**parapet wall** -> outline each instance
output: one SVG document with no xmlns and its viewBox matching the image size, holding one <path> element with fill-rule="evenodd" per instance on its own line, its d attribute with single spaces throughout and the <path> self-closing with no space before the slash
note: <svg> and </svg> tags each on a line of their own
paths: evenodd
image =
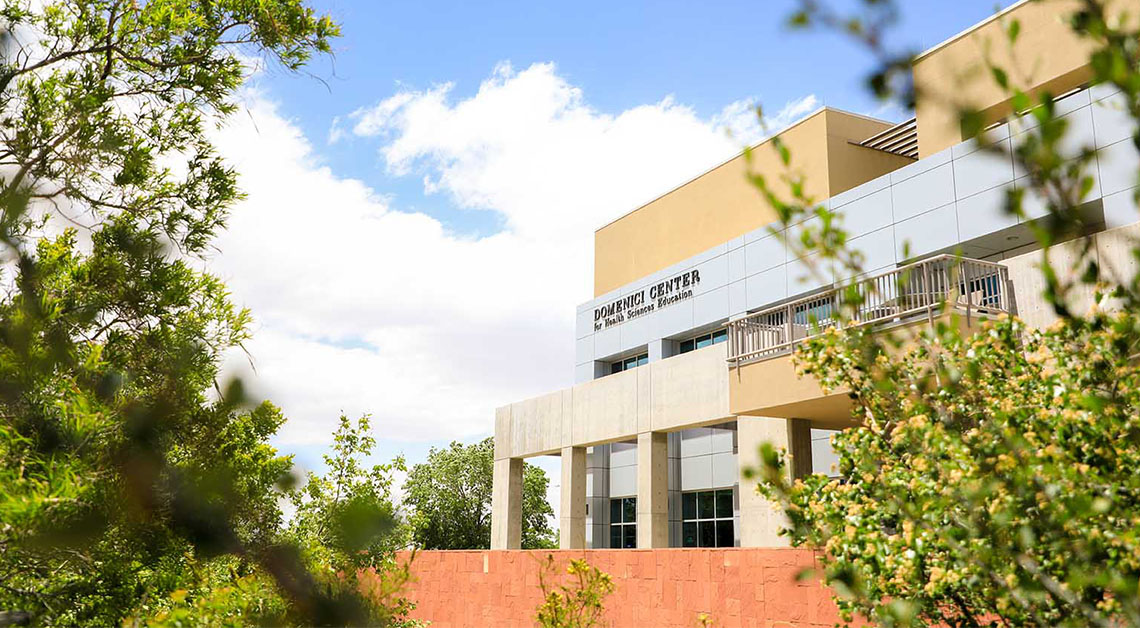
<svg viewBox="0 0 1140 628">
<path fill-rule="evenodd" d="M 546 555 L 554 555 L 559 581 L 565 582 L 565 567 L 571 559 L 581 558 L 612 576 L 616 591 L 606 600 L 602 625 L 616 628 L 671 627 L 697 628 L 700 613 L 708 613 L 712 625 L 721 628 L 744 627 L 773 628 L 818 628 L 835 625 L 839 618 L 829 590 L 812 577 L 797 583 L 796 574 L 817 564 L 815 551 L 789 549 L 727 548 L 719 549 L 573 550 L 547 551 L 417 551 L 410 570 L 415 580 L 406 587 L 406 595 L 418 605 L 412 617 L 430 621 L 433 628 L 472 627 L 534 627 L 535 612 L 542 600 L 539 577 Z"/>
</svg>

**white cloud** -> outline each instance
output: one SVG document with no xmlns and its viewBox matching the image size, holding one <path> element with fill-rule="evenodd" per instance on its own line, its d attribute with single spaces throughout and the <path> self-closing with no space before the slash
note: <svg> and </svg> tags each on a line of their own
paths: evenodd
<svg viewBox="0 0 1140 628">
<path fill-rule="evenodd" d="M 399 440 L 436 440 L 471 437 L 492 431 L 494 407 L 572 383 L 574 306 L 590 297 L 593 229 L 733 154 L 741 143 L 725 134 L 724 126 L 749 132 L 750 109 L 735 103 L 708 120 L 668 98 L 611 115 L 591 108 L 580 89 L 568 83 L 547 63 L 518 72 L 501 64 L 470 98 L 455 100 L 449 83 L 424 91 L 404 90 L 337 123 L 329 139 L 343 135 L 342 121 L 357 135 L 374 138 L 390 172 L 424 178 L 426 192 L 443 194 L 461 209 L 498 212 L 506 228 L 485 238 L 453 233 L 431 216 L 397 209 L 400 201 L 322 166 L 310 143 L 263 92 L 247 93 L 248 116 L 239 114 L 217 137 L 218 144 L 240 172 L 248 198 L 236 208 L 211 266 L 229 283 L 238 301 L 252 308 L 259 325 L 248 347 L 257 371 L 253 389 L 280 403 L 290 418 L 280 437 L 283 444 L 325 443 L 339 413 L 373 412 L 376 437 Z M 245 359 L 235 354 L 232 367 Z"/>
</svg>

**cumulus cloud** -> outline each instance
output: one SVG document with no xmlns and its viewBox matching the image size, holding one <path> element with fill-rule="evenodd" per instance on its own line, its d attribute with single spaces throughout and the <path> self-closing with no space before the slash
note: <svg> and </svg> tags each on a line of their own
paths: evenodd
<svg viewBox="0 0 1140 628">
<path fill-rule="evenodd" d="M 255 368 L 254 390 L 280 403 L 290 418 L 280 437 L 284 444 L 326 443 L 338 413 L 372 412 L 377 437 L 396 440 L 464 439 L 491 432 L 495 406 L 572 384 L 574 305 L 592 297 L 592 230 L 733 154 L 757 130 L 747 125 L 752 107 L 734 103 L 709 119 L 669 98 L 613 114 L 597 110 L 548 63 L 517 71 L 505 64 L 497 67 L 472 96 L 456 100 L 450 83 L 419 91 L 406 89 L 341 119 L 330 132 L 331 141 L 348 132 L 373 141 L 391 175 L 423 178 L 426 193 L 444 195 L 458 210 L 495 212 L 505 226 L 497 233 L 478 237 L 450 231 L 436 218 L 400 208 L 401 200 L 329 170 L 294 122 L 285 118 L 268 94 L 251 89 L 244 100 L 249 114 L 235 117 L 216 139 L 240 173 L 248 198 L 236 208 L 211 266 L 228 281 L 238 301 L 252 308 L 259 325 L 248 348 Z M 813 96 L 789 105 L 787 116 L 801 115 L 816 106 Z M 230 368 L 244 369 L 244 355 L 234 355 Z"/>
</svg>

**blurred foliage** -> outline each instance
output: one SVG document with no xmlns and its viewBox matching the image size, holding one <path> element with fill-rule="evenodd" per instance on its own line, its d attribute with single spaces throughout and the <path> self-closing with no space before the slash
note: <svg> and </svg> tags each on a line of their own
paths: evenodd
<svg viewBox="0 0 1140 628">
<path fill-rule="evenodd" d="M 491 504 L 494 457 L 494 440 L 490 438 L 467 446 L 455 441 L 446 449 L 432 449 L 426 462 L 412 466 L 404 486 L 403 505 L 408 508 L 412 542 L 420 549 L 489 549 L 491 533 Z M 549 523 L 554 513 L 547 500 L 548 478 L 542 469 L 529 463 L 524 466 L 522 516 L 522 549 L 549 549 L 557 547 L 557 538 Z"/>
<path fill-rule="evenodd" d="M 984 50 L 986 77 L 1006 93 L 1014 111 L 1033 126 L 1009 149 L 987 138 L 988 118 L 951 98 L 967 137 L 977 138 L 983 151 L 1008 152 L 1027 184 L 1007 193 L 1005 210 L 1030 226 L 1039 246 L 1043 295 L 1057 322 L 1041 331 L 1005 315 L 968 330 L 951 310 L 917 337 L 845 324 L 870 295 L 844 290 L 837 325 L 806 341 L 795 353 L 796 367 L 831 391 L 849 390 L 858 425 L 833 436 L 840 477 L 789 478 L 784 452 L 762 446 L 759 490 L 784 506 L 792 543 L 823 549 L 823 577 L 834 588 L 844 620 L 892 626 L 1107 626 L 1140 625 L 1140 380 L 1140 278 L 1134 270 L 1140 261 L 1140 248 L 1134 238 L 1118 235 L 1132 250 L 1127 267 L 1109 268 L 1084 234 L 1096 229 L 1081 208 L 1092 186 L 1093 149 L 1066 147 L 1067 120 L 1057 114 L 1048 90 L 1026 91 L 1027 72 L 993 63 L 995 45 L 1016 46 L 1022 26 L 1007 15 L 997 21 L 1006 37 Z M 1140 120 L 1140 12 L 1132 2 L 1109 5 L 1131 13 L 1109 13 L 1102 2 L 1087 0 L 1066 5 L 1068 25 L 1089 45 L 1093 82 L 1118 88 L 1117 103 L 1133 120 Z M 753 176 L 754 184 L 779 213 L 783 226 L 818 217 L 787 243 L 797 254 L 814 253 L 820 261 L 815 272 L 863 273 L 863 256 L 850 247 L 842 216 L 808 198 L 785 145 L 771 142 L 787 168 L 780 178 L 792 192 L 783 196 L 767 177 Z M 884 35 L 899 15 L 895 2 L 863 0 L 848 14 L 805 0 L 791 23 L 839 29 L 867 47 L 880 62 L 868 85 L 884 98 L 906 105 L 914 103 L 914 84 L 898 78 L 911 68 L 911 53 L 889 51 Z M 1029 194 L 1039 200 L 1048 214 L 1032 222 L 1022 204 Z M 1072 240 L 1062 264 L 1051 248 Z M 1081 296 L 1093 293 L 1093 307 Z"/>
<path fill-rule="evenodd" d="M 283 535 L 280 502 L 289 488 L 290 461 L 267 444 L 284 419 L 270 403 L 249 406 L 239 382 L 219 383 L 219 361 L 247 340 L 250 314 L 232 305 L 224 284 L 200 268 L 239 193 L 234 171 L 217 156 L 205 132 L 236 110 L 235 99 L 250 60 L 259 59 L 293 72 L 315 53 L 327 53 L 339 27 L 298 0 L 0 0 L 0 284 L 0 622 L 58 626 L 299 624 L 333 625 L 382 623 L 374 591 L 362 595 L 355 582 L 356 551 L 374 551 L 385 528 L 370 525 L 363 536 L 341 532 L 349 522 L 390 520 L 386 483 L 373 492 L 353 483 L 344 494 L 305 511 L 328 513 L 323 533 Z"/>
<path fill-rule="evenodd" d="M 613 591 L 615 586 L 610 575 L 590 565 L 583 559 L 572 559 L 565 569 L 567 584 L 554 584 L 550 581 L 559 575 L 554 556 L 548 553 L 543 563 L 539 578 L 544 600 L 536 611 L 536 622 L 543 628 L 589 628 L 602 625 L 602 615 L 604 611 L 604 601 Z"/>
</svg>

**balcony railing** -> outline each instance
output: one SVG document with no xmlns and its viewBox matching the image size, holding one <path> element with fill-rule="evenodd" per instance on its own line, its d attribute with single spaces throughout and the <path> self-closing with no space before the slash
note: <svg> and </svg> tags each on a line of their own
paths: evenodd
<svg viewBox="0 0 1140 628">
<path fill-rule="evenodd" d="M 797 344 L 839 323 L 839 314 L 844 303 L 851 299 L 857 306 L 846 310 L 852 325 L 884 325 L 914 320 L 925 316 L 933 320 L 934 315 L 946 309 L 964 310 L 967 317 L 1012 311 L 1013 304 L 1010 293 L 1007 268 L 998 264 L 948 255 L 942 255 L 848 283 L 794 301 L 740 317 L 727 323 L 729 366 L 763 360 L 790 353 Z"/>
</svg>

